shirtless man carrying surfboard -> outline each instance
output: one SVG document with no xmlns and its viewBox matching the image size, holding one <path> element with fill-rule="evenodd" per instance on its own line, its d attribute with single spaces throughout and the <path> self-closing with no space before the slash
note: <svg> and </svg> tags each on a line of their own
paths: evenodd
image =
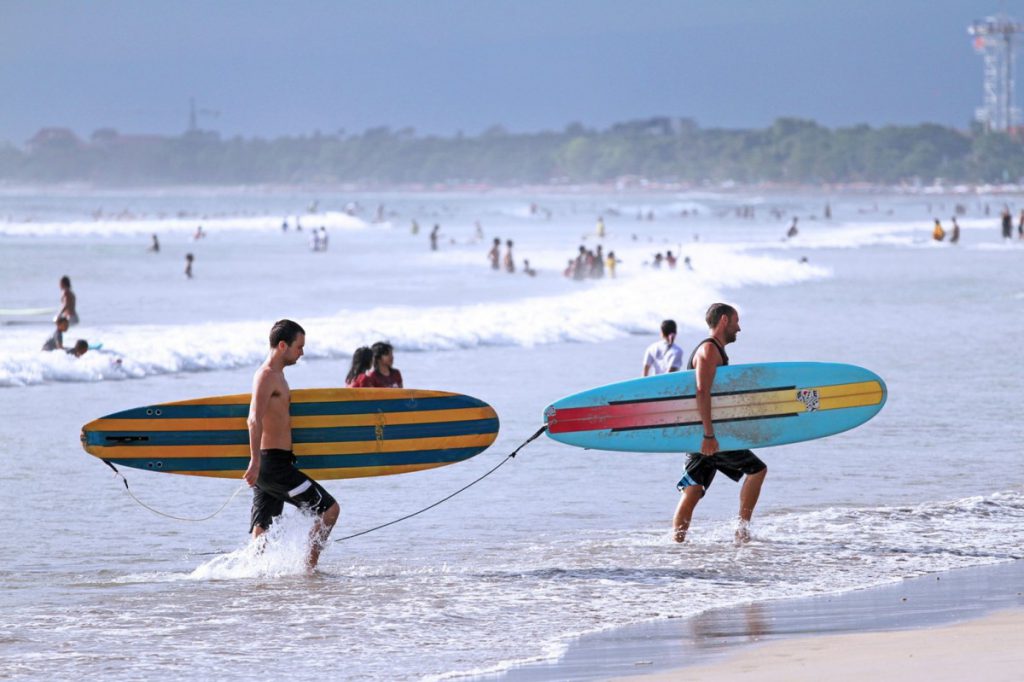
<svg viewBox="0 0 1024 682">
<path fill-rule="evenodd" d="M 317 517 L 310 535 L 310 548 L 306 563 L 310 570 L 315 569 L 322 549 L 339 515 L 339 505 L 323 487 L 298 469 L 292 449 L 290 414 L 290 390 L 283 373 L 285 367 L 295 364 L 303 354 L 305 334 L 301 326 L 290 320 L 279 320 L 270 331 L 270 353 L 254 376 L 248 420 L 248 428 L 251 458 L 243 479 L 254 489 L 250 530 L 254 540 L 263 535 L 276 517 L 280 515 L 286 502 L 304 510 L 315 512 Z"/>
<path fill-rule="evenodd" d="M 690 453 L 684 475 L 677 485 L 682 494 L 674 516 L 674 537 L 677 542 L 684 542 L 694 509 L 719 471 L 737 482 L 746 475 L 740 491 L 739 524 L 736 533 L 737 544 L 749 541 L 748 525 L 757 502 L 767 470 L 766 466 L 751 450 L 720 451 L 713 424 L 711 404 L 711 391 L 717 368 L 729 364 L 724 345 L 734 342 L 740 330 L 739 314 L 733 307 L 723 303 L 711 304 L 705 317 L 709 328 L 709 337 L 700 342 L 691 355 L 686 368 L 696 370 L 696 403 L 703 425 L 704 435 L 700 453 Z"/>
</svg>

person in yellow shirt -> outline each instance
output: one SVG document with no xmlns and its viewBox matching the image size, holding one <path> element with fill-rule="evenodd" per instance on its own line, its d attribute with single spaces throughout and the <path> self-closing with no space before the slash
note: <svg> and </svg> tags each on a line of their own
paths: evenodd
<svg viewBox="0 0 1024 682">
<path fill-rule="evenodd" d="M 942 227 L 940 221 L 936 218 L 934 222 L 934 227 L 932 236 L 934 240 L 940 242 L 945 239 L 945 231 Z"/>
<path fill-rule="evenodd" d="M 609 251 L 606 261 L 606 269 L 608 273 L 610 278 L 616 278 L 616 265 L 622 261 L 617 259 L 615 255 L 614 251 Z"/>
</svg>

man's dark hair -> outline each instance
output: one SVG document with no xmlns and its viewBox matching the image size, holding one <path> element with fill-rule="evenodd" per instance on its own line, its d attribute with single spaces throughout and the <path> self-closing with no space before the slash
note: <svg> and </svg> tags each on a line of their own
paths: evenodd
<svg viewBox="0 0 1024 682">
<path fill-rule="evenodd" d="M 736 309 L 729 304 L 721 303 L 714 303 L 708 308 L 705 319 L 708 326 L 711 329 L 715 328 L 723 315 L 730 317 L 737 314 Z"/>
<path fill-rule="evenodd" d="M 663 336 L 667 336 L 670 334 L 677 334 L 677 326 L 674 320 L 669 319 L 663 321 L 660 328 Z"/>
<path fill-rule="evenodd" d="M 61 287 L 65 287 L 69 288 L 71 287 L 71 283 L 70 278 L 66 275 L 65 275 L 61 277 L 60 284 Z"/>
<path fill-rule="evenodd" d="M 293 321 L 286 319 L 276 321 L 271 330 L 269 339 L 271 348 L 277 347 L 282 340 L 289 346 L 293 344 L 299 334 L 305 334 L 304 330 L 300 325 Z"/>
</svg>

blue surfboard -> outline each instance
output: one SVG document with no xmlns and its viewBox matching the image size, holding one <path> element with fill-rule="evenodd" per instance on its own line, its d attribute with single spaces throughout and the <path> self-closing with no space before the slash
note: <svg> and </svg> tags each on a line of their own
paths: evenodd
<svg viewBox="0 0 1024 682">
<path fill-rule="evenodd" d="M 866 422 L 879 412 L 887 399 L 887 386 L 877 374 L 858 366 L 834 363 L 798 362 L 719 366 L 712 389 L 712 418 L 721 451 L 775 446 L 820 438 L 846 431 Z M 543 412 L 548 436 L 555 440 L 587 449 L 644 452 L 699 452 L 703 438 L 703 426 L 697 409 L 695 371 L 686 371 L 629 380 L 592 389 L 557 400 Z"/>
</svg>

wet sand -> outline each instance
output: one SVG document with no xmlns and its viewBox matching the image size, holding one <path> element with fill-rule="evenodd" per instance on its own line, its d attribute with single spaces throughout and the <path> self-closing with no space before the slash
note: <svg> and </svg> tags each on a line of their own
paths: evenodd
<svg viewBox="0 0 1024 682">
<path fill-rule="evenodd" d="M 558 661 L 517 667 L 500 676 L 486 678 L 518 682 L 540 680 L 600 680 L 637 677 L 648 680 L 697 679 L 733 680 L 861 679 L 866 670 L 886 671 L 889 678 L 899 669 L 915 670 L 907 679 L 939 679 L 961 678 L 968 668 L 989 682 L 1011 678 L 998 676 L 1011 660 L 1019 664 L 1009 669 L 1019 675 L 1024 653 L 1024 560 L 1010 562 L 919 577 L 886 586 L 840 594 L 760 603 L 709 611 L 693 618 L 658 621 L 585 636 L 574 642 Z"/>
<path fill-rule="evenodd" d="M 860 682 L 866 679 L 899 679 L 903 682 L 980 679 L 990 682 L 1011 682 L 1021 679 L 1021 666 L 1024 662 L 1024 609 L 1012 609 L 974 620 L 945 627 L 826 636 L 780 641 L 752 648 L 719 663 L 618 679 L 649 682 L 677 680 L 731 682 L 751 681 L 764 682 L 790 682 L 794 680 L 828 680 Z"/>
</svg>

